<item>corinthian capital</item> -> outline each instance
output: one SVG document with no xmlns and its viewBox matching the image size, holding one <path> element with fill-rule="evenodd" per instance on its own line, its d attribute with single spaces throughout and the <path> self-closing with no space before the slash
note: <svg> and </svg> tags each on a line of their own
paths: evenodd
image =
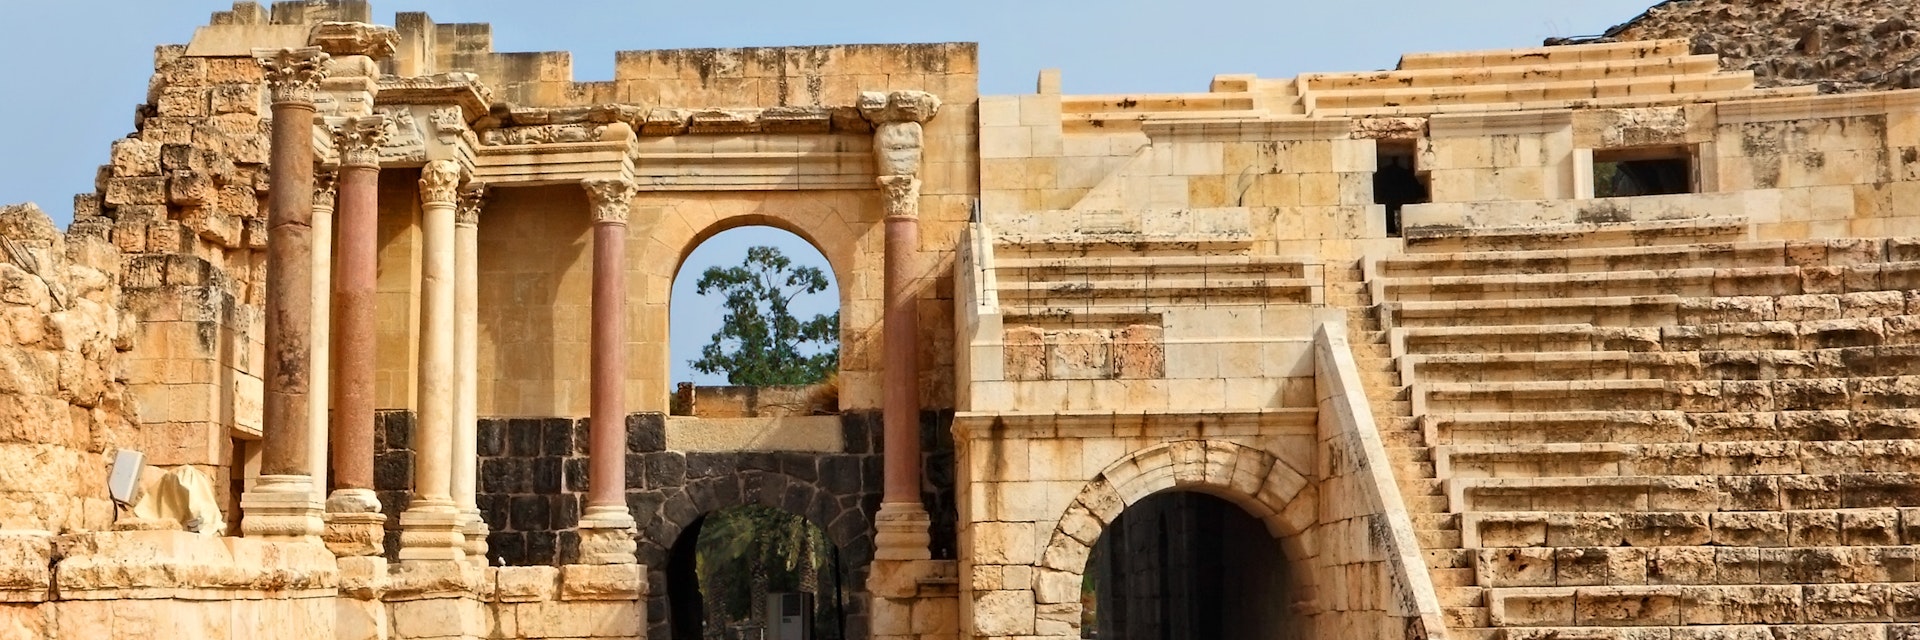
<svg viewBox="0 0 1920 640">
<path fill-rule="evenodd" d="M 253 55 L 265 71 L 265 76 L 271 90 L 272 100 L 275 104 L 288 103 L 312 104 L 320 83 L 327 75 L 326 64 L 331 58 L 318 47 L 305 47 L 296 49 L 255 49 Z"/>
<path fill-rule="evenodd" d="M 313 205 L 316 212 L 324 211 L 331 212 L 335 209 L 337 192 L 337 174 L 332 171 L 317 170 L 314 175 L 314 201 Z"/>
<path fill-rule="evenodd" d="M 457 202 L 459 188 L 463 177 L 461 166 L 457 162 L 450 160 L 437 160 L 427 163 L 422 170 L 422 177 L 419 184 L 423 203 L 430 204 L 453 204 Z"/>
<path fill-rule="evenodd" d="M 937 96 L 923 91 L 895 91 L 890 93 L 882 92 L 862 92 L 857 105 L 863 117 L 874 125 L 909 122 L 923 123 L 933 118 L 937 113 L 941 103 Z"/>
<path fill-rule="evenodd" d="M 389 140 L 389 133 L 385 116 L 375 115 L 353 118 L 333 130 L 336 147 L 340 153 L 341 166 L 376 168 L 380 166 L 379 149 Z"/>
<path fill-rule="evenodd" d="M 581 184 L 586 189 L 593 213 L 595 223 L 609 223 L 626 224 L 628 217 L 632 199 L 638 192 L 638 188 L 631 181 L 622 179 L 585 181 Z"/>
<path fill-rule="evenodd" d="M 469 184 L 460 190 L 456 211 L 456 225 L 471 226 L 477 225 L 478 219 L 485 200 L 488 194 L 489 188 L 486 184 L 477 182 Z"/>
<path fill-rule="evenodd" d="M 921 182 L 912 176 L 904 175 L 891 175 L 878 177 L 876 182 L 881 189 L 887 218 L 904 217 L 917 218 L 919 211 L 919 197 Z"/>
</svg>

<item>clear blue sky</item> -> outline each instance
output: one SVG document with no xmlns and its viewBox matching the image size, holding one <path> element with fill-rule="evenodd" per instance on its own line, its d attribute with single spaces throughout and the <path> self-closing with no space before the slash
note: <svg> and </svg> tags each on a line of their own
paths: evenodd
<svg viewBox="0 0 1920 640">
<path fill-rule="evenodd" d="M 1250 73 L 1279 78 L 1303 72 L 1390 69 L 1402 52 L 1538 45 L 1543 37 L 1593 34 L 1638 15 L 1654 0 L 1374 0 L 1370 2 L 1306 2 L 1223 0 L 1069 2 L 981 0 L 962 2 L 822 3 L 746 0 L 721 3 L 596 0 L 532 2 L 521 0 L 375 0 L 375 20 L 389 23 L 395 11 L 428 11 L 437 22 L 492 22 L 498 50 L 571 50 L 578 80 L 610 79 L 614 50 L 884 42 L 972 41 L 980 43 L 982 94 L 1030 93 L 1038 69 L 1061 68 L 1067 93 L 1202 91 L 1215 73 Z M 9 2 L 7 37 L 0 39 L 0 87 L 7 87 L 0 116 L 0 204 L 34 200 L 62 224 L 71 218 L 71 194 L 91 190 L 96 167 L 106 161 L 110 142 L 131 132 L 134 106 L 144 100 L 155 44 L 186 42 L 211 13 L 232 5 L 224 0 L 95 0 L 63 2 Z M 676 285 L 673 340 L 676 380 L 695 379 L 684 364 L 707 338 L 696 330 L 715 314 L 692 303 L 691 283 L 706 265 L 737 262 L 747 245 L 775 242 L 772 233 L 749 230 L 722 234 L 695 252 Z M 789 254 L 807 246 L 789 235 Z"/>
</svg>

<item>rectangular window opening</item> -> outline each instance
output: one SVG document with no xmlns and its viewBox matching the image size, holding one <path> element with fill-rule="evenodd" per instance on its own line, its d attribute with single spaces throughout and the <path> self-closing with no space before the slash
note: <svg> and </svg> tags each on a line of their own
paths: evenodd
<svg viewBox="0 0 1920 640">
<path fill-rule="evenodd" d="M 1621 149 L 1595 150 L 1593 154 L 1593 176 L 1594 196 L 1600 198 L 1683 194 L 1695 192 L 1694 163 L 1691 148 L 1668 146 Z"/>
<path fill-rule="evenodd" d="M 1374 178 L 1374 203 L 1385 207 L 1387 233 L 1390 238 L 1402 236 L 1401 214 L 1404 205 L 1430 203 L 1429 177 L 1418 169 L 1415 141 L 1411 140 L 1378 140 L 1377 145 L 1377 163 Z"/>
</svg>

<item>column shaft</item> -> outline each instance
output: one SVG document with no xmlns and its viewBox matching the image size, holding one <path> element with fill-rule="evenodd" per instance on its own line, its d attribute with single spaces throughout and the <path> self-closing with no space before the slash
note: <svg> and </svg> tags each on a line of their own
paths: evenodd
<svg viewBox="0 0 1920 640">
<path fill-rule="evenodd" d="M 913 259 L 918 251 L 918 218 L 903 216 L 889 216 L 885 223 L 883 347 L 884 351 L 883 391 L 884 503 L 921 505 L 921 449 L 919 419 L 917 298 L 912 287 L 915 270 Z"/>
<path fill-rule="evenodd" d="M 332 245 L 337 196 L 337 175 L 316 176 L 316 188 L 312 208 L 313 246 L 311 264 L 313 280 L 312 289 L 312 328 L 311 356 L 309 360 L 311 401 L 308 425 L 308 471 L 315 500 L 325 501 L 327 490 L 329 441 L 330 325 Z"/>
<path fill-rule="evenodd" d="M 375 297 L 377 276 L 378 226 L 378 168 L 362 166 L 346 166 L 341 169 L 338 203 L 337 277 L 333 281 L 334 309 L 332 344 L 335 369 L 330 384 L 333 407 L 331 455 L 336 489 L 373 490 L 374 424 Z"/>
<path fill-rule="evenodd" d="M 625 378 L 625 321 L 626 313 L 625 254 L 626 226 L 624 222 L 603 221 L 594 225 L 594 251 L 591 344 L 591 393 L 589 449 L 589 506 L 625 506 L 625 408 L 623 394 Z"/>
<path fill-rule="evenodd" d="M 456 251 L 454 384 L 455 391 L 451 486 L 454 500 L 464 519 L 465 550 L 470 562 L 485 563 L 487 528 L 477 507 L 478 282 L 478 219 L 485 188 L 476 187 L 462 193 L 455 229 Z"/>
<path fill-rule="evenodd" d="M 309 102 L 277 101 L 273 106 L 270 158 L 272 170 L 269 198 L 265 315 L 265 353 L 262 475 L 303 476 L 308 472 L 310 389 L 311 330 L 313 309 L 312 234 L 311 221 L 314 172 L 314 152 L 312 146 L 314 106 Z"/>
<path fill-rule="evenodd" d="M 420 284 L 421 307 L 416 429 L 413 440 L 415 459 L 414 496 L 400 523 L 402 529 L 400 559 L 404 561 L 459 561 L 464 559 L 465 539 L 461 517 L 452 496 L 452 465 L 455 409 L 456 213 L 456 193 L 462 178 L 462 168 L 452 160 L 431 161 L 422 171 L 422 278 Z"/>
</svg>

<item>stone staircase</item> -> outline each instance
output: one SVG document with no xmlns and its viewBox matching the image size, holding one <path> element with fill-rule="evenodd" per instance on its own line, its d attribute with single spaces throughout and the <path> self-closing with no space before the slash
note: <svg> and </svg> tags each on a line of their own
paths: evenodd
<svg viewBox="0 0 1920 640">
<path fill-rule="evenodd" d="M 1473 556 L 1460 548 L 1461 532 L 1459 515 L 1448 512 L 1447 499 L 1436 473 L 1431 449 L 1410 413 L 1409 388 L 1404 385 L 1391 353 L 1387 332 L 1381 330 L 1380 319 L 1360 268 L 1352 267 L 1336 272 L 1329 268 L 1328 302 L 1348 310 L 1349 338 L 1385 445 L 1395 467 L 1394 474 L 1423 550 L 1429 572 L 1450 627 L 1485 626 L 1488 616 L 1483 590 L 1476 581 Z"/>
<path fill-rule="evenodd" d="M 1352 338 L 1451 627 L 1468 636 L 1501 638 L 1746 637 L 1908 637 L 1920 616 L 1920 509 L 1920 239 L 1751 241 L 1744 219 L 1702 219 L 1523 230 L 1409 231 L 1406 253 L 1364 265 L 1365 287 L 1330 283 L 1329 299 L 1353 309 Z"/>
</svg>

